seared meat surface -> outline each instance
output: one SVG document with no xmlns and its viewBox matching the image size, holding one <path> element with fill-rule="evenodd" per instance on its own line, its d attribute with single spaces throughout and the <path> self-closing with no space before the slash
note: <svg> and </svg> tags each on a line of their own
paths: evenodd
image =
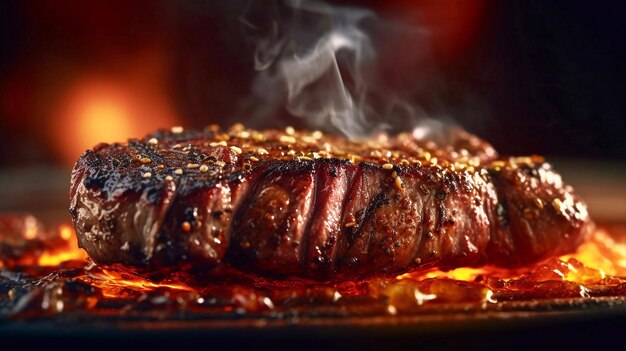
<svg viewBox="0 0 626 351">
<path fill-rule="evenodd" d="M 431 140 L 419 140 L 407 133 L 391 137 L 383 136 L 357 142 L 315 132 L 287 130 L 254 131 L 235 125 L 228 132 L 212 126 L 202 131 L 183 131 L 179 128 L 154 133 L 141 140 L 130 140 L 126 143 L 101 144 L 83 154 L 74 167 L 71 184 L 71 213 L 80 244 L 96 262 L 107 264 L 115 263 L 152 268 L 174 266 L 181 269 L 211 267 L 222 262 L 258 272 L 278 276 L 300 276 L 318 279 L 363 277 L 376 274 L 403 272 L 422 266 L 452 267 L 484 265 L 517 266 L 574 251 L 592 228 L 585 205 L 540 156 L 500 158 L 489 144 L 461 130 L 450 130 L 441 146 Z"/>
</svg>

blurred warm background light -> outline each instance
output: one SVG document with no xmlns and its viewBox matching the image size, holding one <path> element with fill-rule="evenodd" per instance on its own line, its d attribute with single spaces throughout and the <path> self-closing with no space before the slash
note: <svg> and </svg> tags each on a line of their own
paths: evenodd
<svg viewBox="0 0 626 351">
<path fill-rule="evenodd" d="M 433 54 L 438 65 L 447 66 L 462 57 L 467 57 L 474 46 L 484 24 L 485 11 L 489 8 L 487 0 L 439 0 L 435 1 L 429 0 L 397 0 L 384 3 L 384 8 L 391 13 L 401 13 L 416 27 L 423 28 L 430 38 Z M 400 45 L 405 43 L 397 43 Z"/>
<path fill-rule="evenodd" d="M 198 1 L 42 0 L 38 1 L 0 1 L 0 168 L 43 166 L 66 169 L 82 151 L 100 141 L 121 141 L 173 123 L 196 129 L 212 123 L 232 124 L 242 121 L 253 128 L 290 125 L 303 128 L 306 123 L 279 110 L 271 121 L 253 120 L 252 115 L 264 105 L 247 104 L 256 74 L 252 65 L 256 39 L 264 32 L 243 24 L 242 17 L 251 6 L 267 15 L 271 0 Z M 589 2 L 504 1 L 482 0 L 365 0 L 326 0 L 339 6 L 362 6 L 375 12 L 386 24 L 380 27 L 393 35 L 372 37 L 380 49 L 378 66 L 382 75 L 381 88 L 389 88 L 420 107 L 428 116 L 452 118 L 468 130 L 490 140 L 504 154 L 536 153 L 548 156 L 624 160 L 626 145 L 624 138 L 624 55 L 616 49 L 624 40 L 622 8 L 611 3 L 594 4 L 591 12 Z"/>
<path fill-rule="evenodd" d="M 82 79 L 70 87 L 64 95 L 53 124 L 51 137 L 59 155 L 63 161 L 70 164 L 74 162 L 83 151 L 101 142 L 111 143 L 124 141 L 131 137 L 141 137 L 157 128 L 165 128 L 177 123 L 177 119 L 168 103 L 169 99 L 162 94 L 134 88 L 133 84 L 108 80 L 100 77 Z"/>
</svg>

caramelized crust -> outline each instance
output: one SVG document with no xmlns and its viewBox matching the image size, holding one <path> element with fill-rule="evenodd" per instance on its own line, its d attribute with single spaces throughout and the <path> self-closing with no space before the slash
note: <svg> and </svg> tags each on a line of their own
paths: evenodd
<svg viewBox="0 0 626 351">
<path fill-rule="evenodd" d="M 376 274 L 403 272 L 422 266 L 454 267 L 483 265 L 518 266 L 573 251 L 585 238 L 591 227 L 585 205 L 540 156 L 500 158 L 489 144 L 461 130 L 449 131 L 446 145 L 418 139 L 407 133 L 391 137 L 384 136 L 360 141 L 352 141 L 316 132 L 285 130 L 254 131 L 238 125 L 225 132 L 214 126 L 201 131 L 161 130 L 141 140 L 130 139 L 127 143 L 101 144 L 83 154 L 73 170 L 70 209 L 80 244 L 97 263 L 117 263 L 154 268 L 173 266 L 183 269 L 210 267 L 225 261 L 246 269 L 277 276 L 301 276 L 319 279 L 364 277 Z"/>
</svg>

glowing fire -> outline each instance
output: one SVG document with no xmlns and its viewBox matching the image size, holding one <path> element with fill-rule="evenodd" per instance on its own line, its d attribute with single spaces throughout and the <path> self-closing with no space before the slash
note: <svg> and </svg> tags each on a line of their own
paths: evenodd
<svg viewBox="0 0 626 351">
<path fill-rule="evenodd" d="M 616 242 L 605 230 L 597 230 L 589 241 L 583 244 L 575 254 L 563 256 L 562 259 L 567 260 L 570 258 L 574 258 L 588 266 L 596 268 L 609 275 L 626 276 L 626 244 Z"/>
<path fill-rule="evenodd" d="M 167 283 L 165 282 L 155 283 L 140 276 L 129 272 L 123 272 L 105 268 L 101 268 L 97 271 L 89 271 L 89 283 L 102 289 L 102 292 L 105 297 L 115 297 L 124 296 L 126 289 L 138 292 L 148 292 L 156 289 L 163 288 L 175 290 L 193 292 L 195 290 L 182 283 Z"/>
<path fill-rule="evenodd" d="M 615 241 L 606 231 L 598 229 L 589 240 L 580 246 L 576 253 L 559 257 L 559 261 L 567 263 L 565 272 L 554 272 L 557 276 L 561 275 L 563 280 L 581 283 L 591 283 L 600 281 L 608 275 L 613 276 L 626 276 L 626 245 Z M 476 268 L 462 267 L 445 272 L 438 270 L 431 270 L 424 272 L 414 272 L 401 275 L 396 278 L 400 279 L 417 278 L 421 279 L 434 278 L 446 278 L 463 281 L 473 281 L 480 276 L 488 276 L 493 275 L 508 279 L 518 277 L 525 272 L 494 267 L 486 267 Z M 570 262 L 580 262 L 585 268 L 576 267 Z"/>
<path fill-rule="evenodd" d="M 100 267 L 97 269 L 88 269 L 88 275 L 82 279 L 94 286 L 101 288 L 105 297 L 116 297 L 123 296 L 126 289 L 138 292 L 147 292 L 155 289 L 162 288 L 185 291 L 194 291 L 193 289 L 181 283 L 155 283 L 134 273 L 124 270 L 117 270 Z M 56 247 L 52 247 L 42 252 L 37 260 L 37 265 L 43 267 L 55 267 L 70 261 L 84 261 L 84 265 L 89 265 L 88 256 L 85 251 L 79 248 L 74 229 L 69 224 L 64 224 L 59 226 L 57 234 L 64 242 Z M 24 234 L 31 233 L 28 229 Z"/>
<path fill-rule="evenodd" d="M 557 258 L 565 264 L 565 272 L 552 272 L 564 280 L 580 283 L 590 283 L 600 281 L 607 276 L 626 276 L 626 244 L 618 243 L 604 230 L 597 230 L 589 240 L 581 246 L 576 253 Z M 99 272 L 89 273 L 95 285 L 105 289 L 108 296 L 114 296 L 122 287 L 137 291 L 147 291 L 159 288 L 167 288 L 178 290 L 192 291 L 193 289 L 183 283 L 155 283 L 140 276 L 130 272 L 101 268 Z M 474 281 L 481 276 L 496 276 L 508 279 L 518 277 L 529 269 L 515 270 L 493 267 L 482 267 L 478 268 L 462 267 L 447 271 L 442 271 L 434 269 L 407 273 L 397 276 L 397 280 L 412 279 L 422 279 L 445 278 L 461 281 Z M 58 227 L 58 236 L 66 243 L 43 251 L 37 259 L 37 265 L 45 267 L 54 267 L 71 260 L 84 260 L 87 265 L 88 259 L 86 252 L 78 247 L 75 231 L 68 223 Z M 35 224 L 28 226 L 24 234 L 29 239 L 36 237 L 36 230 L 31 228 Z M 579 262 L 581 266 L 577 267 L 570 262 Z"/>
<path fill-rule="evenodd" d="M 239 308 L 248 311 L 275 310 L 283 298 L 289 306 L 299 296 L 304 296 L 302 301 L 330 301 L 334 303 L 353 296 L 367 295 L 384 302 L 388 314 L 410 313 L 423 305 L 442 303 L 451 304 L 472 304 L 482 309 L 501 302 L 526 301 L 559 298 L 626 297 L 626 245 L 617 241 L 604 230 L 599 230 L 573 254 L 550 259 L 532 266 L 514 270 L 494 267 L 459 268 L 445 272 L 435 269 L 421 270 L 392 277 L 381 276 L 358 282 L 299 282 L 266 280 L 248 276 L 232 267 L 223 272 L 230 278 L 225 280 L 220 273 L 203 278 L 182 272 L 157 272 L 152 275 L 118 265 L 104 266 L 92 263 L 84 251 L 78 247 L 75 233 L 71 225 L 60 225 L 42 251 L 32 251 L 37 259 L 27 258 L 16 261 L 0 261 L 2 269 L 21 267 L 42 280 L 53 279 L 46 284 L 59 284 L 48 290 L 46 300 L 55 301 L 40 306 L 62 306 L 54 313 L 59 313 L 76 301 L 82 308 L 97 309 L 99 302 L 126 301 L 132 305 L 144 301 L 154 301 L 158 304 L 167 301 L 179 301 L 180 306 L 191 304 L 196 307 L 208 301 L 220 301 L 222 310 L 226 312 Z M 42 236 L 38 222 L 22 218 L 22 236 L 28 240 L 40 240 Z M 65 297 L 62 287 L 68 281 L 79 282 L 90 288 L 74 294 L 70 288 Z M 39 228 L 33 236 L 34 227 Z"/>
<path fill-rule="evenodd" d="M 39 266 L 57 266 L 64 262 L 75 260 L 83 260 L 87 258 L 87 255 L 85 251 L 79 248 L 74 230 L 70 225 L 64 224 L 59 227 L 58 232 L 58 236 L 66 242 L 67 244 L 55 250 L 55 248 L 42 252 L 37 261 Z"/>
<path fill-rule="evenodd" d="M 589 241 L 583 244 L 576 253 L 553 259 L 545 266 L 538 265 L 532 273 L 533 277 L 540 280 L 554 279 L 584 284 L 597 284 L 608 276 L 626 276 L 626 245 L 616 242 L 605 230 L 597 230 Z M 118 297 L 127 295 L 128 291 L 141 292 L 148 292 L 157 289 L 169 289 L 179 291 L 193 292 L 195 289 L 181 282 L 176 281 L 162 282 L 154 282 L 133 272 L 115 267 L 97 267 L 93 264 L 84 280 L 88 283 L 101 289 L 105 297 Z M 493 276 L 508 280 L 518 278 L 528 274 L 528 268 L 520 270 L 515 270 L 493 267 L 484 267 L 476 268 L 463 267 L 444 272 L 437 269 L 407 273 L 397 276 L 397 280 L 419 281 L 444 278 L 461 282 L 474 282 L 480 277 L 488 277 Z M 57 249 L 43 252 L 38 261 L 39 266 L 56 266 L 64 262 L 72 260 L 85 260 L 85 265 L 89 264 L 86 253 L 77 247 L 76 236 L 72 227 L 68 225 L 61 225 L 58 231 L 59 236 L 69 244 Z M 428 294 L 423 294 L 424 300 L 436 295 Z M 445 290 L 450 291 L 449 285 Z"/>
</svg>

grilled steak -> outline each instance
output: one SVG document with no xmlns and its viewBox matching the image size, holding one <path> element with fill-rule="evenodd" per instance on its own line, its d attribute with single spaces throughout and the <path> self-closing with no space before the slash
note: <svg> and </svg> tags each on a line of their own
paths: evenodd
<svg viewBox="0 0 626 351">
<path fill-rule="evenodd" d="M 489 144 L 461 130 L 452 130 L 437 143 L 432 140 L 418 140 L 409 133 L 356 142 L 315 132 L 284 130 L 255 131 L 236 126 L 225 132 L 214 126 L 202 131 L 184 131 L 180 128 L 154 133 L 141 140 L 130 139 L 127 143 L 101 144 L 84 153 L 74 167 L 71 183 L 71 213 L 80 244 L 96 262 L 106 264 L 118 263 L 151 268 L 174 266 L 182 269 L 210 267 L 223 262 L 265 274 L 277 276 L 301 276 L 319 279 L 363 277 L 376 274 L 403 272 L 422 266 L 452 267 L 481 265 L 518 266 L 574 251 L 592 227 L 585 206 L 541 157 L 500 158 Z"/>
</svg>

